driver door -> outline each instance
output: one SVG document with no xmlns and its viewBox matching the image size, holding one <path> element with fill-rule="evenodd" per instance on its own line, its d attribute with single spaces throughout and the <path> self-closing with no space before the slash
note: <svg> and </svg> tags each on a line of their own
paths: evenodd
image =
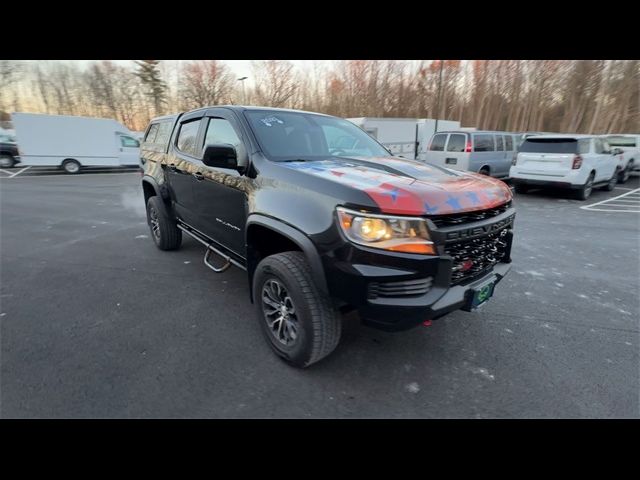
<svg viewBox="0 0 640 480">
<path fill-rule="evenodd" d="M 194 199 L 197 211 L 197 223 L 193 226 L 242 258 L 246 258 L 245 230 L 247 215 L 247 197 L 251 187 L 252 180 L 235 169 L 205 166 L 201 159 L 194 163 L 197 167 L 194 177 L 193 187 Z M 239 165 L 248 165 L 248 155 L 243 132 L 233 113 L 223 108 L 208 110 L 203 120 L 204 133 L 200 152 L 209 144 L 230 144 L 235 147 Z"/>
</svg>

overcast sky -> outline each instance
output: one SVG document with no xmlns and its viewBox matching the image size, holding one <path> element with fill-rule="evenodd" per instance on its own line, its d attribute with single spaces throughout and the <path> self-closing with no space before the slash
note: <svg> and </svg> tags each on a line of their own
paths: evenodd
<svg viewBox="0 0 640 480">
<path fill-rule="evenodd" d="M 247 79 L 247 84 L 253 84 L 251 64 L 252 60 L 220 60 L 224 63 L 229 66 L 238 78 L 246 76 L 250 78 Z M 309 60 L 287 60 L 299 68 L 303 68 L 317 61 Z M 134 67 L 134 60 L 110 60 L 113 62 L 125 66 Z M 87 66 L 93 62 L 96 62 L 100 60 L 76 60 L 80 63 Z"/>
</svg>

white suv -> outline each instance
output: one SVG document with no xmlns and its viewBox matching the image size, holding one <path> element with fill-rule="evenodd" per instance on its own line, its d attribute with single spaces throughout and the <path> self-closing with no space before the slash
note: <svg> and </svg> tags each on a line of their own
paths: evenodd
<svg viewBox="0 0 640 480">
<path fill-rule="evenodd" d="M 621 163 L 622 163 L 619 173 L 618 181 L 621 183 L 625 183 L 628 179 L 631 172 L 640 170 L 640 135 L 628 134 L 621 134 L 619 135 L 608 135 L 604 137 L 612 149 L 618 148 L 623 151 Z"/>
<path fill-rule="evenodd" d="M 594 187 L 602 186 L 607 190 L 613 190 L 617 182 L 618 166 L 618 159 L 613 155 L 607 142 L 598 136 L 580 135 L 541 135 L 528 138 L 522 143 L 510 169 L 510 174 L 517 193 L 526 193 L 529 187 L 556 187 L 573 189 L 580 200 L 586 200 L 590 195 Z"/>
</svg>

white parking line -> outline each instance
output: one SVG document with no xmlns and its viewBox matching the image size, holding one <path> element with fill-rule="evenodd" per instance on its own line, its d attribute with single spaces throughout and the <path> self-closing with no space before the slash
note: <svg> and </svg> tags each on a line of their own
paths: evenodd
<svg viewBox="0 0 640 480">
<path fill-rule="evenodd" d="M 592 211 L 621 212 L 640 213 L 640 188 L 639 188 L 608 199 L 585 206 L 579 208 Z M 593 208 L 597 206 L 598 208 Z"/>
<path fill-rule="evenodd" d="M 28 166 L 12 174 L 9 178 L 13 178 L 17 176 L 27 170 L 31 168 L 31 166 Z"/>
</svg>

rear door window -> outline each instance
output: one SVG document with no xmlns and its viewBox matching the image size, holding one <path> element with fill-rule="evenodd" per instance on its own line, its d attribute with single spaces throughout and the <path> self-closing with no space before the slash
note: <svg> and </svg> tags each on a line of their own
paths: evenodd
<svg viewBox="0 0 640 480">
<path fill-rule="evenodd" d="M 578 141 L 575 139 L 537 139 L 534 137 L 530 137 L 524 141 L 520 147 L 520 152 L 525 153 L 545 153 L 568 154 L 573 154 L 578 152 Z"/>
<path fill-rule="evenodd" d="M 429 150 L 434 151 L 444 151 L 445 142 L 447 137 L 447 134 L 436 134 L 433 138 L 430 145 Z"/>
<path fill-rule="evenodd" d="M 465 148 L 466 140 L 466 136 L 462 134 L 450 134 L 447 146 L 447 152 L 464 152 Z"/>
<path fill-rule="evenodd" d="M 201 118 L 193 121 L 187 122 L 181 125 L 176 144 L 178 150 L 189 155 L 198 156 L 200 152 L 200 149 L 197 144 L 197 138 L 199 129 L 201 122 Z"/>
<path fill-rule="evenodd" d="M 474 152 L 482 152 L 493 151 L 495 150 L 494 141 L 494 136 L 492 135 L 478 134 L 480 135 L 474 135 Z"/>
<path fill-rule="evenodd" d="M 496 144 L 496 150 L 499 151 L 504 151 L 503 137 L 501 135 L 497 135 L 495 136 Z"/>
<path fill-rule="evenodd" d="M 590 149 L 591 141 L 590 139 L 580 139 L 578 142 L 578 150 L 580 154 L 586 154 L 590 153 Z"/>
</svg>

